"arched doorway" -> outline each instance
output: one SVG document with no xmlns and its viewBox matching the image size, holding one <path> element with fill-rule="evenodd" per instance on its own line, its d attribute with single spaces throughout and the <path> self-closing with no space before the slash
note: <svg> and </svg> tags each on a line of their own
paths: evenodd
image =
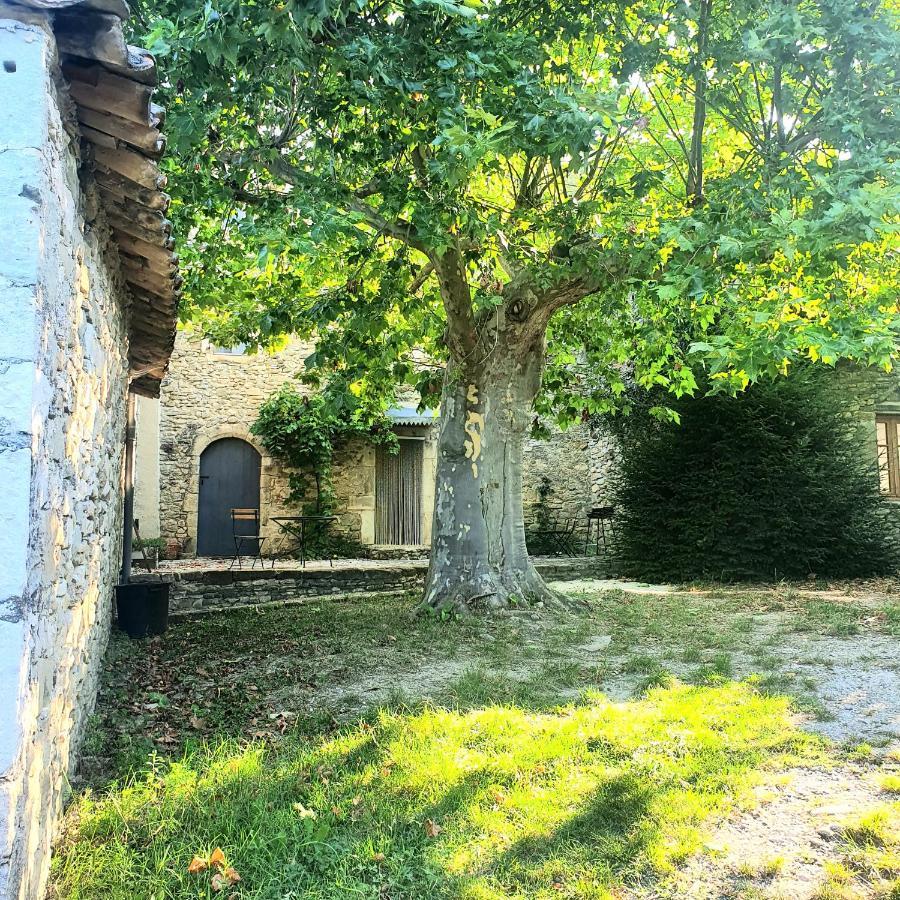
<svg viewBox="0 0 900 900">
<path fill-rule="evenodd" d="M 250 443 L 237 438 L 223 438 L 210 444 L 200 455 L 197 542 L 197 555 L 202 556 L 230 556 L 234 554 L 231 514 L 233 508 L 260 508 L 260 454 Z"/>
</svg>

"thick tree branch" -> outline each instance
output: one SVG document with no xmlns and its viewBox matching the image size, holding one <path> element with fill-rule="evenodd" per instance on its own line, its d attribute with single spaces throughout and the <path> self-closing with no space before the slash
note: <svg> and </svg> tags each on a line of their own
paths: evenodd
<svg viewBox="0 0 900 900">
<path fill-rule="evenodd" d="M 422 287 L 427 280 L 435 271 L 435 267 L 433 263 L 429 262 L 420 268 L 409 288 L 409 293 L 414 294 Z"/>
<path fill-rule="evenodd" d="M 524 270 L 504 288 L 507 318 L 522 322 L 521 335 L 528 340 L 540 337 L 544 332 L 553 314 L 563 307 L 576 304 L 590 295 L 608 290 L 620 281 L 627 267 L 626 261 L 613 257 L 606 259 L 599 257 L 592 260 L 589 271 L 581 271 L 562 278 L 551 288 L 538 291 L 533 282 L 533 276 Z"/>
<path fill-rule="evenodd" d="M 432 256 L 428 246 L 419 238 L 414 226 L 406 220 L 401 218 L 391 221 L 387 219 L 370 206 L 354 196 L 347 199 L 344 204 L 348 210 L 358 213 L 370 225 L 381 233 L 418 250 L 427 256 Z"/>
<path fill-rule="evenodd" d="M 466 263 L 459 249 L 452 247 L 433 260 L 447 319 L 447 342 L 452 354 L 459 360 L 467 358 L 473 351 L 477 343 L 477 334 L 471 292 L 466 275 Z"/>
</svg>

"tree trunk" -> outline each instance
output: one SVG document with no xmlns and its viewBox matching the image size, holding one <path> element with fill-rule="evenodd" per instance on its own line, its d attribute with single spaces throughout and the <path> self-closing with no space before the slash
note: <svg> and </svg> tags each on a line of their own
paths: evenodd
<svg viewBox="0 0 900 900">
<path fill-rule="evenodd" d="M 491 350 L 476 349 L 471 357 L 487 357 L 478 362 L 449 360 L 443 385 L 431 555 L 423 608 L 456 610 L 494 609 L 523 604 L 559 602 L 559 598 L 547 587 L 529 559 L 525 539 L 522 497 L 523 451 L 532 416 L 532 403 L 540 385 L 545 343 L 542 338 L 523 346 L 517 342 L 505 346 L 499 343 Z"/>
</svg>

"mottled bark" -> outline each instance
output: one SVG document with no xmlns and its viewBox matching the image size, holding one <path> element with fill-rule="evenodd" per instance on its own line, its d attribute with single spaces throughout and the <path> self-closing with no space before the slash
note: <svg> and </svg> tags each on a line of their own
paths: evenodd
<svg viewBox="0 0 900 900">
<path fill-rule="evenodd" d="M 500 608 L 512 605 L 559 601 L 557 596 L 544 583 L 528 556 L 525 540 L 522 497 L 522 469 L 524 445 L 532 418 L 532 403 L 540 385 L 544 343 L 542 338 L 496 345 L 478 361 L 449 360 L 442 398 L 431 559 L 423 607 L 460 610 Z"/>
</svg>

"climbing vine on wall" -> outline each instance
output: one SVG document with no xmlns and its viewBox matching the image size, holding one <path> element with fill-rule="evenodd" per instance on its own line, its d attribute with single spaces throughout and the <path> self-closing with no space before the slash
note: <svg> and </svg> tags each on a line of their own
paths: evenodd
<svg viewBox="0 0 900 900">
<path fill-rule="evenodd" d="M 289 468 L 290 502 L 300 506 L 307 501 L 312 480 L 315 484 L 315 507 L 304 511 L 325 513 L 333 512 L 335 498 L 332 480 L 333 456 L 336 445 L 354 436 L 364 437 L 378 444 L 396 446 L 396 439 L 384 410 L 385 400 L 356 394 L 342 386 L 328 385 L 320 392 L 310 395 L 303 395 L 292 382 L 283 385 L 264 402 L 250 432 L 259 437 L 266 449 Z"/>
</svg>

